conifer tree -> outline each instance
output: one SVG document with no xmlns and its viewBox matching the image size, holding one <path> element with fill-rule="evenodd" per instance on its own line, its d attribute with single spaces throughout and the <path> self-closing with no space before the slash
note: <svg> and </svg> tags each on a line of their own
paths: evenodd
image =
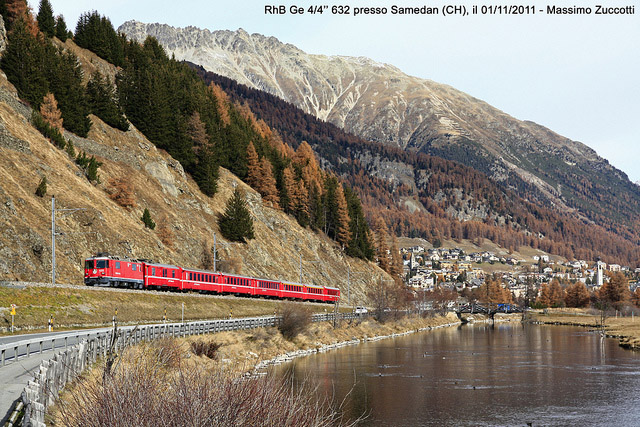
<svg viewBox="0 0 640 427">
<path fill-rule="evenodd" d="M 342 185 L 338 184 L 336 191 L 336 198 L 337 212 L 336 210 L 337 224 L 336 239 L 344 249 L 346 247 L 350 239 L 350 226 L 349 228 L 350 219 L 348 213 L 348 207 Z"/>
<path fill-rule="evenodd" d="M 43 176 L 36 190 L 35 194 L 39 197 L 43 197 L 46 195 L 47 189 L 47 181 L 46 176 Z"/>
<path fill-rule="evenodd" d="M 293 169 L 291 165 L 288 165 L 283 171 L 283 190 L 281 193 L 280 201 L 282 207 L 285 212 L 290 214 L 294 212 L 295 208 L 297 205 L 297 197 L 298 195 L 297 186 Z"/>
<path fill-rule="evenodd" d="M 32 15 L 26 0 L 5 0 L 4 5 L 6 8 L 6 15 L 2 14 L 5 19 L 5 25 L 8 33 L 12 31 L 16 22 L 22 19 L 29 34 L 35 38 L 38 34 L 39 30 L 37 24 Z"/>
<path fill-rule="evenodd" d="M 348 255 L 370 260 L 374 260 L 375 251 L 369 227 L 366 221 L 360 201 L 355 193 L 347 186 L 344 191 L 349 210 L 350 224 L 350 229 L 351 237 L 346 251 Z"/>
<path fill-rule="evenodd" d="M 585 307 L 589 305 L 590 296 L 588 291 L 584 283 L 579 281 L 574 284 L 568 287 L 566 291 L 565 299 L 565 303 L 567 307 Z"/>
<path fill-rule="evenodd" d="M 553 301 L 551 291 L 548 283 L 543 283 L 541 287 L 540 294 L 541 295 L 537 298 L 536 302 L 543 307 L 550 307 L 553 305 Z"/>
<path fill-rule="evenodd" d="M 46 48 L 47 61 L 49 59 L 51 65 L 50 69 L 43 70 L 48 77 L 49 85 L 49 89 L 55 96 L 62 114 L 65 128 L 79 136 L 86 137 L 89 131 L 91 123 L 88 117 L 89 111 L 83 83 L 83 72 L 76 56 L 71 51 L 64 51 L 60 48 L 55 48 L 50 42 Z"/>
<path fill-rule="evenodd" d="M 279 199 L 278 192 L 276 186 L 276 181 L 274 177 L 271 162 L 265 157 L 263 157 L 260 162 L 260 168 L 262 181 L 261 186 L 261 193 L 264 200 L 274 208 L 279 208 Z"/>
<path fill-rule="evenodd" d="M 207 150 L 198 156 L 197 167 L 193 175 L 195 180 L 203 194 L 211 197 L 217 192 L 217 183 L 219 175 L 219 167 L 212 155 Z"/>
<path fill-rule="evenodd" d="M 256 153 L 255 147 L 252 141 L 250 141 L 247 148 L 247 184 L 257 191 L 261 192 L 262 184 L 262 173 L 263 173 L 257 152 Z"/>
<path fill-rule="evenodd" d="M 62 114 L 58 107 L 57 101 L 52 93 L 47 93 L 44 97 L 42 103 L 40 107 L 40 113 L 46 123 L 48 123 L 51 127 L 56 129 L 61 132 L 63 128 L 63 123 Z"/>
<path fill-rule="evenodd" d="M 86 168 L 86 175 L 89 181 L 92 182 L 100 183 L 100 179 L 98 173 L 98 169 L 102 164 L 102 163 L 96 160 L 94 156 L 91 156 L 90 160 L 89 158 L 88 164 Z"/>
<path fill-rule="evenodd" d="M 550 289 L 551 307 L 561 307 L 564 305 L 565 299 L 564 291 L 561 286 L 558 280 L 555 279 L 551 281 Z"/>
<path fill-rule="evenodd" d="M 69 37 L 69 31 L 63 16 L 62 15 L 58 15 L 56 19 L 55 30 L 55 36 L 64 43 Z"/>
<path fill-rule="evenodd" d="M 598 292 L 598 296 L 600 300 L 605 301 L 613 305 L 616 309 L 620 309 L 630 298 L 630 293 L 626 278 L 622 273 L 616 272 L 610 279 L 610 280 L 603 285 Z"/>
<path fill-rule="evenodd" d="M 124 131 L 128 130 L 129 125 L 123 114 L 123 110 L 119 107 L 115 89 L 101 73 L 98 71 L 91 76 L 87 83 L 86 90 L 87 99 L 89 111 L 97 116 L 110 126 L 118 129 Z"/>
<path fill-rule="evenodd" d="M 145 208 L 142 216 L 141 219 L 144 224 L 146 228 L 148 228 L 152 230 L 155 229 L 156 225 L 152 218 L 148 208 Z"/>
<path fill-rule="evenodd" d="M 309 198 L 308 192 L 305 184 L 303 180 L 299 180 L 295 189 L 294 196 L 293 196 L 295 203 L 293 208 L 295 216 L 298 222 L 301 226 L 306 227 L 310 225 Z"/>
<path fill-rule="evenodd" d="M 223 91 L 221 87 L 216 84 L 212 82 L 209 86 L 210 91 L 214 95 L 216 103 L 217 110 L 220 118 L 223 125 L 226 126 L 230 125 L 231 121 L 229 113 L 229 99 L 227 94 Z"/>
<path fill-rule="evenodd" d="M 199 113 L 196 109 L 189 118 L 187 130 L 187 135 L 191 140 L 195 154 L 198 156 L 210 150 L 209 138 L 206 131 L 206 126 L 202 121 Z"/>
<path fill-rule="evenodd" d="M 39 29 L 49 38 L 53 37 L 55 33 L 55 20 L 53 14 L 53 10 L 49 0 L 41 0 L 39 6 L 39 12 L 37 16 L 37 21 Z"/>
<path fill-rule="evenodd" d="M 390 250 L 391 252 L 391 257 L 390 274 L 395 278 L 400 277 L 403 271 L 402 258 L 398 249 L 398 242 L 395 233 L 392 233 L 392 241 Z"/>
<path fill-rule="evenodd" d="M 390 266 L 387 242 L 386 243 L 388 236 L 387 227 L 384 221 L 381 216 L 377 216 L 375 220 L 374 224 L 376 235 L 376 257 L 380 268 L 389 273 L 389 266 Z"/>
<path fill-rule="evenodd" d="M 221 233 L 227 239 L 233 241 L 246 243 L 247 240 L 254 238 L 253 222 L 243 193 L 239 188 L 236 188 L 232 196 L 227 203 L 224 213 L 218 214 L 218 225 Z"/>
<path fill-rule="evenodd" d="M 81 47 L 88 49 L 92 51 L 102 58 L 115 65 L 122 66 L 124 61 L 124 52 L 121 40 L 114 29 L 112 23 L 108 18 L 101 16 L 95 11 L 82 14 L 79 18 L 76 28 L 74 40 Z"/>
<path fill-rule="evenodd" d="M 43 72 L 44 56 L 44 48 L 28 30 L 24 18 L 19 18 L 13 25 L 12 31 L 8 32 L 7 47 L 2 57 L 0 64 L 8 79 L 16 88 L 20 97 L 30 103 L 33 107 L 38 108 L 44 96 L 49 90 L 49 84 Z"/>
</svg>

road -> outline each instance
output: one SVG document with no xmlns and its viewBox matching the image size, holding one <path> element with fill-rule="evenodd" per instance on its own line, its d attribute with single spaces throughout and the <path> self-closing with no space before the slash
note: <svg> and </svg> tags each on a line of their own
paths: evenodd
<svg viewBox="0 0 640 427">
<path fill-rule="evenodd" d="M 17 343 L 21 341 L 43 338 L 48 340 L 54 337 L 59 337 L 59 341 L 55 342 L 55 350 L 49 349 L 45 350 L 40 354 L 34 354 L 34 350 L 39 352 L 39 346 L 32 346 L 30 356 L 25 358 L 26 347 L 21 345 L 18 349 L 19 360 L 15 360 L 14 350 L 7 350 L 5 366 L 0 366 L 0 413 L 3 417 L 0 425 L 4 424 L 15 401 L 20 398 L 21 392 L 27 384 L 34 376 L 41 362 L 52 358 L 57 351 L 65 350 L 65 341 L 63 337 L 67 337 L 66 345 L 71 346 L 77 343 L 85 337 L 107 332 L 110 328 L 102 328 L 73 330 L 6 336 L 0 337 L 0 345 Z"/>
</svg>

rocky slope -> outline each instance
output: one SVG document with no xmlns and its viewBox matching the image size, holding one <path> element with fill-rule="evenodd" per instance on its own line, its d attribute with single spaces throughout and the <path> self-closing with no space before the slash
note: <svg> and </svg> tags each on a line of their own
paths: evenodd
<svg viewBox="0 0 640 427">
<path fill-rule="evenodd" d="M 563 137 L 535 123 L 518 120 L 482 101 L 446 85 L 409 76 L 391 65 L 378 63 L 366 58 L 313 55 L 304 52 L 292 45 L 279 42 L 276 38 L 239 31 L 211 31 L 190 27 L 179 29 L 160 24 L 146 24 L 129 20 L 118 29 L 132 39 L 142 40 L 149 35 L 157 38 L 170 54 L 203 66 L 207 69 L 252 87 L 267 91 L 295 104 L 307 112 L 367 139 L 440 156 L 465 163 L 485 173 L 493 179 L 563 211 L 572 211 L 582 219 L 606 224 L 609 229 L 615 229 L 617 222 L 632 230 L 640 211 L 640 188 L 629 181 L 626 175 L 613 167 L 586 145 Z M 637 237 L 637 229 L 628 233 Z"/>
<path fill-rule="evenodd" d="M 57 209 L 81 208 L 78 212 L 57 212 L 56 264 L 58 282 L 81 284 L 83 258 L 101 251 L 134 258 L 149 258 L 156 261 L 194 267 L 201 266 L 204 244 L 211 246 L 216 232 L 220 257 L 232 260 L 229 266 L 241 274 L 295 280 L 299 280 L 299 261 L 301 255 L 303 281 L 338 286 L 346 291 L 347 266 L 363 274 L 353 274 L 351 289 L 353 301 L 364 300 L 365 286 L 384 273 L 372 264 L 345 257 L 336 244 L 323 235 L 301 228 L 293 218 L 263 205 L 260 195 L 225 170 L 221 170 L 218 193 L 212 199 L 204 196 L 190 177 L 185 174 L 179 163 L 153 145 L 132 126 L 126 133 L 113 129 L 91 115 L 93 126 L 87 139 L 66 133 L 77 149 L 94 156 L 104 164 L 99 170 L 100 184 L 92 185 L 65 152 L 53 146 L 28 122 L 32 111 L 19 100 L 12 85 L 0 73 L 0 280 L 50 281 L 51 263 L 51 196 L 55 195 Z M 245 244 L 227 244 L 217 231 L 216 214 L 221 212 L 236 185 L 246 192 L 254 223 L 256 238 Z M 123 177 L 132 185 L 136 207 L 129 210 L 118 205 L 108 197 L 112 178 Z M 144 208 L 148 208 L 158 226 L 154 231 L 145 228 L 140 219 Z M 35 196 L 35 190 L 43 175 L 48 179 L 48 191 L 44 198 Z M 87 57 L 94 63 L 100 60 L 74 47 L 84 65 Z"/>
</svg>

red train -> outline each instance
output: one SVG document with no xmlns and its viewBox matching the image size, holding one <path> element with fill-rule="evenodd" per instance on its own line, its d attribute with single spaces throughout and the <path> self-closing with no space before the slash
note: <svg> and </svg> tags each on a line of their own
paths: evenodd
<svg viewBox="0 0 640 427">
<path fill-rule="evenodd" d="M 338 288 L 240 276 L 217 272 L 202 270 L 182 268 L 178 266 L 153 263 L 146 260 L 128 260 L 103 254 L 99 254 L 85 260 L 85 268 L 84 281 L 87 286 L 105 286 L 178 291 L 198 291 L 202 293 L 231 294 L 242 296 L 288 299 L 295 299 L 333 303 L 340 299 L 340 292 Z"/>
</svg>

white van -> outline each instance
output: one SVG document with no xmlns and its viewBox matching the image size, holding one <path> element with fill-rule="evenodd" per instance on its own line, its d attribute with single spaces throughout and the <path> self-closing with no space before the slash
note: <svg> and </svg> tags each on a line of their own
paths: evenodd
<svg viewBox="0 0 640 427">
<path fill-rule="evenodd" d="M 357 308 L 356 306 L 354 313 L 357 314 L 364 314 L 368 313 L 368 311 L 365 307 L 359 306 Z"/>
</svg>

